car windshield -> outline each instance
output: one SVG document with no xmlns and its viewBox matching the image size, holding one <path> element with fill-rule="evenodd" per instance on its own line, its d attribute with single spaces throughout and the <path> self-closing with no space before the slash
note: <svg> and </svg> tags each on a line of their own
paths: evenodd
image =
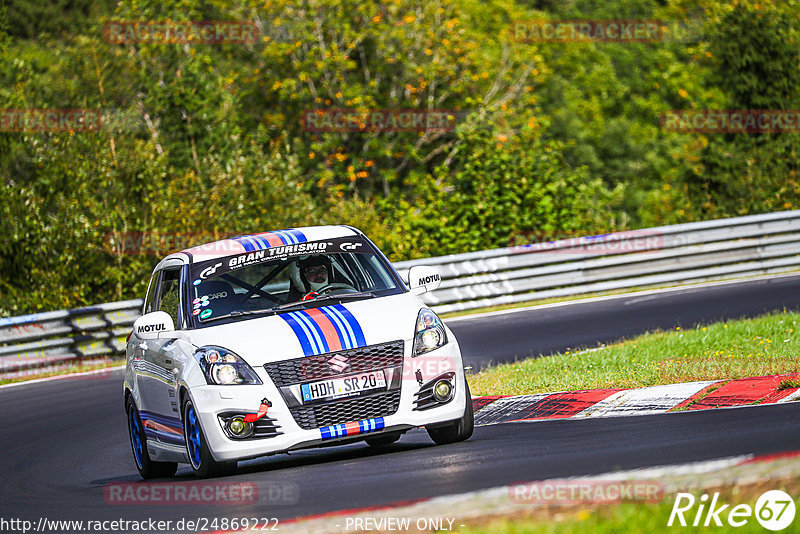
<svg viewBox="0 0 800 534">
<path fill-rule="evenodd" d="M 200 325 L 220 319 L 281 312 L 290 309 L 325 305 L 333 302 L 365 299 L 402 292 L 395 277 L 379 255 L 375 253 L 370 244 L 357 238 L 339 239 L 320 242 L 310 242 L 297 245 L 270 247 L 193 264 L 191 276 L 190 313 Z"/>
</svg>

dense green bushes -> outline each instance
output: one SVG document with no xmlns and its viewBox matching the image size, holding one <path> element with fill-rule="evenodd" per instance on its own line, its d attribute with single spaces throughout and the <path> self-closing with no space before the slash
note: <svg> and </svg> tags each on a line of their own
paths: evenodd
<svg viewBox="0 0 800 534">
<path fill-rule="evenodd" d="M 125 0 L 121 2 L 10 1 L 0 18 L 0 97 L 3 108 L 86 108 L 106 110 L 109 120 L 100 132 L 0 132 L 0 313 L 10 315 L 141 296 L 155 255 L 115 253 L 120 237 L 132 232 L 176 233 L 196 239 L 310 224 L 345 223 L 361 227 L 395 260 L 484 249 L 529 241 L 792 208 L 800 203 L 796 134 L 698 134 L 664 131 L 658 118 L 670 109 L 800 109 L 797 1 L 774 5 L 751 2 L 626 0 L 517 3 L 507 0 L 383 0 L 321 0 L 304 7 L 290 0 L 263 2 Z M 256 20 L 261 40 L 254 44 L 110 44 L 103 39 L 103 24 L 109 20 Z M 664 21 L 668 38 L 654 43 L 526 43 L 513 40 L 511 22 L 543 18 L 647 19 Z M 444 109 L 458 119 L 454 130 L 314 133 L 303 127 L 303 117 L 310 109 Z"/>
</svg>

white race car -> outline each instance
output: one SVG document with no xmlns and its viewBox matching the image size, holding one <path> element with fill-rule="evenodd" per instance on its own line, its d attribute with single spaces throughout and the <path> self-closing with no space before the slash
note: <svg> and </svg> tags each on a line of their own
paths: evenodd
<svg viewBox="0 0 800 534">
<path fill-rule="evenodd" d="M 453 333 L 415 296 L 440 285 L 440 274 L 433 267 L 413 266 L 408 273 L 408 286 L 377 247 L 357 229 L 345 226 L 322 226 L 267 232 L 228 239 L 184 250 L 162 259 L 153 272 L 141 315 L 128 339 L 124 397 L 133 455 L 142 478 L 173 476 L 179 462 L 188 463 L 199 477 L 233 473 L 237 461 L 297 449 L 364 440 L 371 446 L 382 446 L 395 442 L 407 430 L 424 426 L 435 443 L 444 444 L 469 439 L 473 430 L 473 408 L 459 348 Z"/>
</svg>

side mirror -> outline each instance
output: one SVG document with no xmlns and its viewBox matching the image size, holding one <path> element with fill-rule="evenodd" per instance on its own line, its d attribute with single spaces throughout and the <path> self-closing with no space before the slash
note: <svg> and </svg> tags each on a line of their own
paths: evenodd
<svg viewBox="0 0 800 534">
<path fill-rule="evenodd" d="M 163 311 L 156 311 L 144 315 L 138 318 L 133 325 L 133 331 L 135 336 L 140 339 L 157 339 L 160 334 L 174 332 L 175 328 L 172 317 L 167 313 Z"/>
<path fill-rule="evenodd" d="M 408 274 L 408 283 L 412 293 L 416 295 L 431 291 L 439 287 L 441 283 L 441 277 L 437 268 L 428 266 L 414 266 L 409 269 Z"/>
</svg>

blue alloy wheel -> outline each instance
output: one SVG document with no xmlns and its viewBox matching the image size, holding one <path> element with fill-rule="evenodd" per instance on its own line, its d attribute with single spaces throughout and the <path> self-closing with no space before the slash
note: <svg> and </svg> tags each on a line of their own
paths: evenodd
<svg viewBox="0 0 800 534">
<path fill-rule="evenodd" d="M 194 474 L 202 478 L 234 474 L 237 465 L 237 461 L 216 461 L 208 447 L 208 443 L 202 430 L 197 412 L 192 401 L 188 399 L 183 403 L 185 441 L 188 455 Z"/>
<path fill-rule="evenodd" d="M 202 439 L 199 425 L 196 414 L 192 405 L 190 403 L 186 411 L 187 418 L 187 427 L 186 436 L 188 451 L 193 465 L 196 469 L 201 467 L 201 453 Z"/>
<path fill-rule="evenodd" d="M 177 462 L 163 461 L 154 461 L 149 455 L 154 453 L 153 449 L 148 452 L 148 441 L 140 414 L 132 398 L 127 398 L 126 405 L 128 425 L 132 450 L 138 472 L 143 479 L 173 476 L 177 469 Z"/>
<path fill-rule="evenodd" d="M 142 429 L 140 420 L 138 416 L 138 413 L 134 408 L 129 411 L 129 428 L 133 452 L 137 466 L 141 469 L 143 466 L 142 460 L 143 452 L 143 446 L 141 436 Z"/>
</svg>

